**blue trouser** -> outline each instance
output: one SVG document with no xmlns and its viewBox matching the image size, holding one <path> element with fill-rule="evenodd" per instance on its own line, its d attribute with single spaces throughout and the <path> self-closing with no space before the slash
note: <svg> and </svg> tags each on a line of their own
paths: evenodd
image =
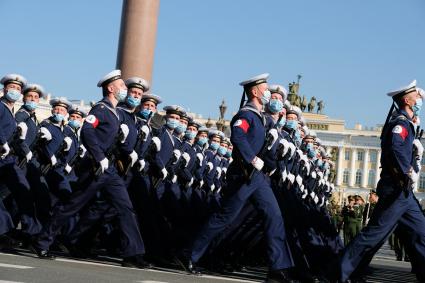
<svg viewBox="0 0 425 283">
<path fill-rule="evenodd" d="M 39 233 L 41 229 L 41 225 L 35 215 L 35 209 L 30 192 L 30 187 L 23 171 L 14 163 L 0 163 L 0 184 L 4 184 L 8 187 L 12 194 L 13 198 L 16 202 L 19 210 L 20 219 L 22 227 L 22 232 L 30 235 L 34 235 Z"/>
<path fill-rule="evenodd" d="M 250 182 L 244 182 L 240 176 L 232 175 L 228 174 L 228 186 L 232 192 L 222 198 L 221 208 L 210 217 L 207 223 L 200 232 L 193 245 L 191 256 L 192 261 L 197 262 L 204 253 L 215 236 L 224 230 L 227 225 L 234 221 L 245 204 L 248 199 L 252 198 L 255 204 L 256 208 L 262 212 L 265 218 L 264 222 L 265 236 L 268 246 L 268 254 L 270 269 L 277 270 L 292 267 L 293 265 L 292 259 L 286 239 L 285 230 L 282 216 L 280 210 L 269 183 L 264 174 L 260 172 L 255 172 Z"/>
<path fill-rule="evenodd" d="M 371 251 L 376 250 L 376 246 L 383 243 L 389 236 L 391 232 L 398 223 L 409 228 L 410 231 L 415 231 L 412 243 L 412 247 L 416 252 L 415 260 L 423 264 L 425 261 L 425 218 L 416 201 L 411 191 L 406 192 L 402 192 L 399 188 L 395 188 L 391 179 L 381 179 L 378 185 L 377 192 L 380 198 L 375 208 L 371 218 L 368 224 L 353 240 L 346 248 L 342 256 L 340 263 L 341 272 L 340 277 L 341 282 L 347 280 L 351 274 L 358 266 L 362 261 L 363 257 L 370 255 Z"/>
<path fill-rule="evenodd" d="M 11 230 L 14 227 L 12 219 L 10 215 L 4 206 L 0 198 L 0 235 L 4 234 Z"/>
<path fill-rule="evenodd" d="M 136 217 L 130 200 L 122 179 L 118 174 L 114 167 L 109 167 L 102 175 L 90 182 L 86 188 L 73 194 L 70 199 L 64 202 L 59 200 L 54 209 L 52 217 L 37 239 L 37 246 L 41 249 L 48 250 L 50 246 L 61 229 L 68 221 L 69 218 L 73 216 L 78 212 L 90 201 L 95 197 L 97 192 L 101 190 L 106 200 L 116 209 L 121 233 L 121 242 L 123 257 L 127 257 L 142 254 L 144 254 L 144 245 L 139 230 Z M 82 176 L 83 179 L 88 178 L 93 178 L 93 176 Z"/>
</svg>

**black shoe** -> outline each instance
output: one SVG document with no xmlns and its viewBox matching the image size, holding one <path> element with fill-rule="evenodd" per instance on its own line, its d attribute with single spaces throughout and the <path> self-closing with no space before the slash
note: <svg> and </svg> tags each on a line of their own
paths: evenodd
<svg viewBox="0 0 425 283">
<path fill-rule="evenodd" d="M 201 270 L 200 268 L 196 266 L 196 264 L 192 262 L 193 261 L 189 259 L 185 256 L 177 256 L 179 257 L 175 257 L 175 263 L 176 263 L 185 271 L 192 274 L 197 275 L 201 275 Z"/>
<path fill-rule="evenodd" d="M 410 262 L 410 258 L 407 256 L 405 256 L 404 261 L 406 262 Z"/>
<path fill-rule="evenodd" d="M 280 269 L 282 270 L 269 271 L 266 281 L 268 283 L 292 283 L 299 282 L 291 278 L 289 269 Z"/>
<path fill-rule="evenodd" d="M 55 256 L 53 255 L 47 250 L 40 249 L 33 245 L 31 245 L 30 248 L 40 259 L 53 260 L 55 259 Z"/>
<path fill-rule="evenodd" d="M 122 264 L 123 267 L 127 267 L 143 269 L 147 269 L 152 267 L 152 265 L 144 260 L 142 255 L 137 255 L 135 256 L 127 257 L 123 259 Z"/>
</svg>

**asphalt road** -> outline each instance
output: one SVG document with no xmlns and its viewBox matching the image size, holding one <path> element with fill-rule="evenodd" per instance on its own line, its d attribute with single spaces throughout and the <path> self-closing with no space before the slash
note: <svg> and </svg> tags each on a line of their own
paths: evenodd
<svg viewBox="0 0 425 283">
<path fill-rule="evenodd" d="M 189 282 L 210 283 L 233 282 L 262 282 L 265 274 L 263 270 L 259 269 L 256 271 L 253 269 L 245 273 L 233 273 L 228 276 L 216 276 L 206 275 L 198 276 L 190 275 L 182 271 L 159 269 L 154 269 L 144 270 L 120 267 L 120 260 L 110 258 L 105 262 L 75 260 L 61 257 L 54 260 L 42 260 L 37 258 L 33 254 L 22 251 L 15 254 L 0 253 L 0 283 L 27 282 L 71 282 L 75 283 L 86 282 L 126 282 L 149 283 L 168 283 Z M 376 283 L 388 282 L 392 283 L 407 282 L 416 282 L 415 278 L 410 272 L 410 264 L 406 262 L 398 262 L 391 258 L 380 257 L 374 259 L 371 266 L 373 272 L 367 277 L 367 282 Z"/>
</svg>

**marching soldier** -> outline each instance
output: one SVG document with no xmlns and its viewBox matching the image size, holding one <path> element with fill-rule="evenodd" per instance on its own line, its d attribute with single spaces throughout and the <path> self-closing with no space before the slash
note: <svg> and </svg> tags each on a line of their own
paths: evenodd
<svg viewBox="0 0 425 283">
<path fill-rule="evenodd" d="M 0 98 L 0 185 L 5 185 L 11 191 L 13 199 L 17 202 L 19 217 L 22 226 L 21 231 L 26 236 L 30 236 L 39 233 L 41 226 L 35 214 L 35 210 L 30 193 L 30 186 L 22 169 L 16 165 L 16 157 L 13 153 L 15 143 L 22 143 L 26 137 L 27 129 L 25 123 L 21 123 L 18 128 L 13 112 L 15 103 L 22 97 L 22 90 L 26 84 L 26 80 L 21 75 L 13 74 L 9 74 L 2 78 L 0 82 L 4 87 L 4 96 Z M 5 230 L 10 230 L 10 226 L 4 229 Z"/>
<path fill-rule="evenodd" d="M 267 279 L 274 282 L 291 282 L 289 275 L 289 270 L 293 265 L 290 252 L 286 242 L 283 220 L 277 202 L 262 170 L 264 165 L 261 155 L 266 136 L 265 119 L 261 111 L 263 105 L 267 104 L 270 98 L 267 83 L 268 74 L 264 74 L 240 83 L 248 96 L 248 103 L 241 108 L 231 122 L 232 131 L 231 140 L 234 147 L 234 160 L 228 170 L 227 175 L 228 185 L 231 191 L 224 197 L 220 211 L 213 214 L 196 239 L 193 246 L 190 260 L 187 267 L 193 272 L 197 272 L 194 265 L 201 258 L 212 239 L 232 222 L 250 197 L 254 199 L 257 207 L 263 214 L 265 219 L 264 224 L 266 232 L 266 237 L 269 249 L 268 255 L 270 270 Z"/>
<path fill-rule="evenodd" d="M 118 142 L 125 142 L 126 133 L 120 133 L 120 117 L 116 110 L 116 105 L 127 97 L 127 88 L 121 77 L 121 73 L 118 69 L 109 73 L 99 81 L 98 87 L 102 87 L 103 99 L 92 108 L 83 125 L 81 132 L 81 139 L 92 161 L 88 157 L 82 165 L 85 170 L 85 176 L 80 176 L 80 182 L 88 184 L 83 190 L 75 192 L 67 202 L 63 202 L 56 206 L 49 224 L 43 230 L 34 243 L 34 250 L 40 258 L 51 259 L 55 258 L 49 253 L 49 247 L 69 217 L 81 210 L 86 204 L 94 198 L 99 190 L 103 192 L 106 200 L 116 209 L 118 216 L 118 222 L 120 226 L 123 261 L 122 266 L 145 268 L 149 266 L 143 259 L 144 247 L 140 234 L 135 214 L 124 183 L 113 164 L 114 157 L 110 154 Z M 92 164 L 96 165 L 95 169 Z"/>
<path fill-rule="evenodd" d="M 342 256 L 339 266 L 341 272 L 338 277 L 343 282 L 349 278 L 354 270 L 358 268 L 366 252 L 383 242 L 398 223 L 405 225 L 413 232 L 416 239 L 411 245 L 416 255 L 417 263 L 423 267 L 415 269 L 419 281 L 424 281 L 423 268 L 425 261 L 425 218 L 413 195 L 412 186 L 417 177 L 412 168 L 414 162 L 413 149 L 413 141 L 415 137 L 415 131 L 412 119 L 414 115 L 415 108 L 420 107 L 417 101 L 421 99 L 418 94 L 416 87 L 416 80 L 408 86 L 392 92 L 388 93 L 397 109 L 389 112 L 389 119 L 383 129 L 381 146 L 382 150 L 381 160 L 382 170 L 381 177 L 377 187 L 377 192 L 379 199 L 369 223 L 361 232 L 348 246 Z"/>
</svg>

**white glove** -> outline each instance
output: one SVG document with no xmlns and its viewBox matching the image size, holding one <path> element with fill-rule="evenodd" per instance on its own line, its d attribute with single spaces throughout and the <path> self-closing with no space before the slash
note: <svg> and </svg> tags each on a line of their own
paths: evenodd
<svg viewBox="0 0 425 283">
<path fill-rule="evenodd" d="M 177 175 L 173 175 L 172 182 L 174 185 L 177 181 Z"/>
<path fill-rule="evenodd" d="M 410 175 L 410 179 L 411 178 L 413 184 L 417 183 L 419 179 L 419 173 L 418 173 L 413 170 L 412 171 Z"/>
<path fill-rule="evenodd" d="M 209 169 L 208 172 L 209 173 L 213 170 L 214 166 L 212 163 L 213 162 L 208 162 L 207 165 Z"/>
<path fill-rule="evenodd" d="M 64 141 L 66 145 L 65 149 L 63 150 L 66 152 L 70 150 L 72 143 L 72 139 L 70 137 L 66 137 L 65 136 Z"/>
<path fill-rule="evenodd" d="M 312 171 L 311 173 L 311 177 L 314 179 L 316 179 L 317 175 L 315 171 Z"/>
<path fill-rule="evenodd" d="M 163 168 L 161 171 L 162 176 L 162 180 L 165 180 L 166 179 L 168 175 L 168 170 L 167 172 L 166 168 Z"/>
<path fill-rule="evenodd" d="M 145 169 L 146 163 L 144 159 L 142 159 L 138 161 L 139 163 L 139 172 L 143 171 L 144 167 Z"/>
<path fill-rule="evenodd" d="M 283 172 L 282 171 L 281 176 L 282 182 L 285 182 L 287 178 L 288 175 L 287 174 L 286 167 Z"/>
<path fill-rule="evenodd" d="M 270 150 L 273 146 L 277 140 L 278 138 L 278 134 L 277 129 L 276 129 L 272 128 L 274 129 L 269 130 L 268 134 L 271 138 L 270 144 L 267 148 L 267 150 Z"/>
<path fill-rule="evenodd" d="M 313 190 L 310 194 L 310 196 L 313 200 L 316 195 L 314 191 Z"/>
<path fill-rule="evenodd" d="M 104 159 L 99 162 L 101 170 L 102 174 L 103 173 L 108 169 L 109 165 L 109 160 L 105 157 Z"/>
<path fill-rule="evenodd" d="M 283 158 L 287 153 L 289 149 L 289 144 L 287 140 L 283 139 L 282 138 L 279 142 L 282 149 L 281 150 L 281 157 Z"/>
<path fill-rule="evenodd" d="M 127 125 L 125 124 L 121 124 L 120 127 L 122 133 L 122 137 L 120 141 L 122 143 L 124 143 L 126 139 L 127 138 L 129 133 L 129 129 Z"/>
<path fill-rule="evenodd" d="M 289 146 L 288 144 L 289 150 L 288 148 L 289 155 L 289 159 L 291 159 L 295 153 L 296 149 L 295 145 L 292 143 L 288 142 Z"/>
<path fill-rule="evenodd" d="M 136 162 L 138 159 L 138 154 L 133 150 L 129 155 L 129 156 L 131 160 L 131 167 L 133 167 L 133 166 Z"/>
<path fill-rule="evenodd" d="M 306 172 L 308 176 L 310 174 L 310 170 L 311 166 L 310 168 L 310 162 L 306 159 L 304 163 L 304 167 L 305 167 L 307 172 Z"/>
<path fill-rule="evenodd" d="M 2 152 L 2 155 L 0 156 L 3 160 L 10 152 L 10 148 L 7 142 L 6 143 L 0 146 L 0 152 Z"/>
<path fill-rule="evenodd" d="M 181 157 L 181 153 L 180 150 L 176 149 L 174 150 L 173 151 L 173 157 L 174 155 L 175 162 L 172 163 L 175 164 L 176 164 L 180 158 Z"/>
<path fill-rule="evenodd" d="M 29 151 L 26 155 L 25 157 L 28 163 L 31 159 L 32 159 L 33 155 L 32 151 Z"/>
<path fill-rule="evenodd" d="M 161 140 L 157 137 L 152 137 L 152 142 L 154 143 L 156 150 L 156 152 L 159 152 L 161 149 Z"/>
<path fill-rule="evenodd" d="M 304 185 L 301 185 L 299 189 L 300 189 L 300 191 L 304 193 L 305 187 L 304 189 Z"/>
<path fill-rule="evenodd" d="M 303 185 L 302 184 L 302 180 L 303 181 L 301 176 L 299 175 L 297 175 L 296 178 L 295 178 L 298 185 L 299 186 Z"/>
<path fill-rule="evenodd" d="M 303 160 L 304 153 L 301 151 L 303 150 L 297 149 L 296 152 L 297 155 L 299 156 L 300 160 Z"/>
<path fill-rule="evenodd" d="M 290 174 L 289 172 L 287 177 L 291 184 L 293 184 L 295 180 L 295 176 L 291 173 Z"/>
<path fill-rule="evenodd" d="M 81 158 L 83 158 L 85 155 L 87 151 L 88 150 L 84 147 L 85 146 L 81 144 L 80 146 L 81 150 L 81 154 L 78 156 Z"/>
<path fill-rule="evenodd" d="M 68 164 L 67 163 L 64 169 L 67 174 L 70 174 L 71 170 L 72 172 L 72 167 Z"/>
<path fill-rule="evenodd" d="M 308 194 L 308 190 L 304 190 L 304 194 L 302 195 L 302 199 L 305 199 Z"/>
<path fill-rule="evenodd" d="M 227 174 L 227 167 L 223 167 L 225 168 L 222 168 L 222 173 Z"/>
<path fill-rule="evenodd" d="M 216 168 L 217 175 L 217 179 L 220 179 L 222 171 L 223 170 L 219 167 Z"/>
<path fill-rule="evenodd" d="M 40 130 L 41 136 L 40 136 L 41 138 L 46 140 L 49 141 L 52 139 L 52 136 L 49 130 L 45 127 L 41 127 Z"/>
<path fill-rule="evenodd" d="M 261 171 L 264 166 L 264 161 L 258 157 L 256 156 L 251 162 L 251 163 L 254 167 L 256 169 L 259 171 Z"/>
<path fill-rule="evenodd" d="M 28 127 L 25 122 L 20 122 L 17 126 L 19 129 L 20 127 L 20 132 L 19 139 L 24 140 L 25 140 L 27 134 L 28 128 Z"/>
<path fill-rule="evenodd" d="M 422 159 L 423 151 L 424 153 L 424 148 L 420 141 L 421 140 L 415 139 L 414 138 L 413 145 L 416 147 L 417 151 L 417 155 L 419 158 L 417 159 L 421 160 Z"/>
<path fill-rule="evenodd" d="M 186 187 L 191 187 L 194 181 L 194 178 L 192 177 L 188 184 L 187 183 Z"/>
<path fill-rule="evenodd" d="M 146 141 L 149 135 L 150 130 L 148 126 L 147 125 L 143 125 L 140 130 L 144 133 L 144 137 L 142 141 Z"/>
<path fill-rule="evenodd" d="M 199 188 L 202 188 L 204 183 L 204 180 L 201 180 L 199 183 Z"/>
<path fill-rule="evenodd" d="M 185 152 L 182 154 L 182 156 L 185 161 L 185 166 L 183 167 L 187 167 L 189 165 L 190 159 L 191 159 L 189 154 Z"/>
<path fill-rule="evenodd" d="M 317 174 L 320 178 L 321 180 L 323 177 L 323 172 L 319 171 Z"/>
<path fill-rule="evenodd" d="M 57 159 L 55 155 L 52 155 L 51 159 L 50 157 L 51 163 L 51 165 L 54 166 L 57 164 Z"/>
<path fill-rule="evenodd" d="M 214 191 L 215 187 L 215 184 L 212 184 L 210 188 L 211 192 Z"/>
<path fill-rule="evenodd" d="M 198 159 L 200 166 L 202 164 L 204 157 L 202 153 L 197 153 L 196 155 L 197 157 L 197 161 Z"/>
<path fill-rule="evenodd" d="M 317 204 L 319 200 L 317 196 L 315 196 L 314 199 L 315 204 Z"/>
</svg>

